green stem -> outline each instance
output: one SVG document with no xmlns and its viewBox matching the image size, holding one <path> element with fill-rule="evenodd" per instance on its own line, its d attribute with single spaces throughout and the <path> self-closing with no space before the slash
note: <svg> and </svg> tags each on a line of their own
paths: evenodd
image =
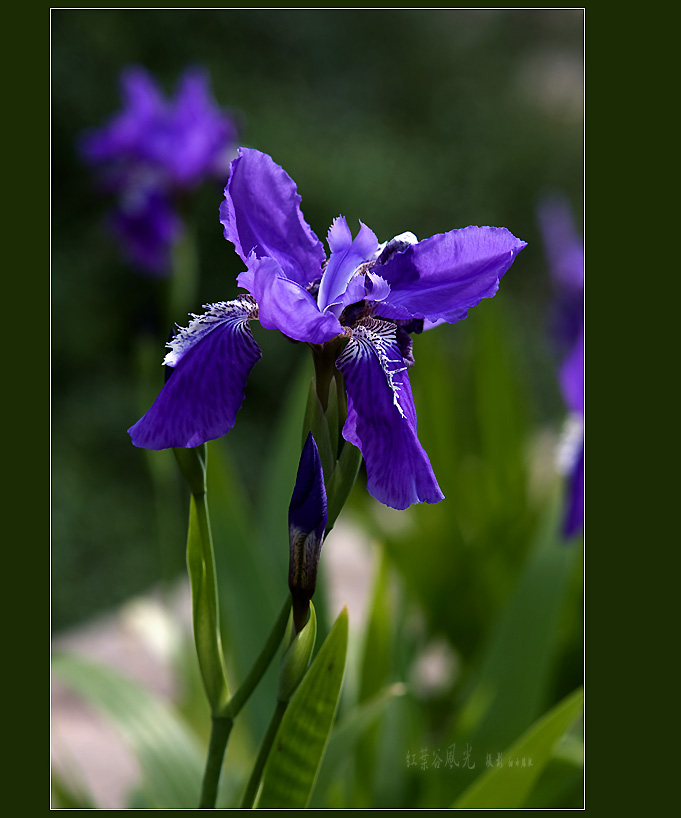
<svg viewBox="0 0 681 818">
<path fill-rule="evenodd" d="M 232 718 L 213 716 L 208 754 L 204 775 L 199 805 L 199 809 L 210 809 L 215 807 L 223 760 L 227 744 L 234 722 Z"/>
<path fill-rule="evenodd" d="M 288 622 L 291 603 L 290 596 L 286 600 L 263 648 L 247 677 L 226 705 L 220 715 L 213 715 L 210 741 L 199 808 L 214 808 L 224 755 L 231 730 L 237 715 L 259 683 L 283 639 Z"/>
<path fill-rule="evenodd" d="M 248 809 L 252 808 L 255 800 L 263 771 L 278 729 L 289 702 L 278 701 L 266 734 L 261 745 L 256 762 L 248 782 L 248 784 L 240 805 L 240 809 Z"/>
<path fill-rule="evenodd" d="M 285 602 L 271 631 L 267 641 L 247 677 L 231 698 L 225 710 L 232 718 L 236 716 L 260 681 L 276 652 L 282 642 L 288 622 L 291 605 L 291 598 L 287 595 Z"/>
</svg>

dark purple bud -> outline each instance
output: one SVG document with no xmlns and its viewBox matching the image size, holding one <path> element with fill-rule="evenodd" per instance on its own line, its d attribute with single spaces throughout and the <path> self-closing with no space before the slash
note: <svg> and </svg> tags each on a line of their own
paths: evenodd
<svg viewBox="0 0 681 818">
<path fill-rule="evenodd" d="M 303 627 L 307 618 L 309 603 L 315 591 L 319 557 L 327 522 L 327 501 L 321 462 L 315 441 L 311 433 L 309 433 L 300 458 L 296 481 L 289 509 L 289 539 L 290 543 L 289 586 L 292 596 L 294 620 L 297 632 Z"/>
</svg>

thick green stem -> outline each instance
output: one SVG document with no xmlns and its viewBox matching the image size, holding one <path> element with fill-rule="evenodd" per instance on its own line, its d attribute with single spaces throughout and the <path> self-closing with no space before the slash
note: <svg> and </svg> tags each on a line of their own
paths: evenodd
<svg viewBox="0 0 681 818">
<path fill-rule="evenodd" d="M 240 805 L 240 809 L 248 809 L 252 808 L 255 800 L 264 768 L 266 762 L 275 737 L 280 724 L 289 702 L 278 701 L 266 734 L 261 745 L 256 762 L 248 782 L 248 784 Z"/>
<path fill-rule="evenodd" d="M 218 788 L 224 756 L 228 740 L 234 723 L 232 718 L 213 716 L 207 761 L 202 786 L 199 809 L 208 809 L 215 808 Z"/>
</svg>

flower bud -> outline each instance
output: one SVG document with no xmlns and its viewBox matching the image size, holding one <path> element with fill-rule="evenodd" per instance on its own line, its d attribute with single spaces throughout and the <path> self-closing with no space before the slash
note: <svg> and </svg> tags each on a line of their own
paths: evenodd
<svg viewBox="0 0 681 818">
<path fill-rule="evenodd" d="M 289 587 L 291 591 L 294 623 L 296 632 L 300 631 L 307 620 L 309 602 L 315 592 L 318 562 L 327 522 L 327 501 L 321 462 L 315 441 L 311 433 L 309 433 L 301 454 L 295 486 L 289 508 L 289 534 L 290 550 L 289 573 Z"/>
</svg>

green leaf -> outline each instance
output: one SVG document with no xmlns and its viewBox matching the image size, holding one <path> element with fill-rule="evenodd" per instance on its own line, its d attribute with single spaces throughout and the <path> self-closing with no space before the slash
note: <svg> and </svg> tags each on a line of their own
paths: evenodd
<svg viewBox="0 0 681 818">
<path fill-rule="evenodd" d="M 383 688 L 391 671 L 391 660 L 394 617 L 391 602 L 389 580 L 389 564 L 384 550 L 380 550 L 380 561 L 374 582 L 371 604 L 365 635 L 360 676 L 360 685 L 358 697 L 360 703 L 370 698 Z"/>
<path fill-rule="evenodd" d="M 309 802 L 331 729 L 337 708 L 346 661 L 348 633 L 348 611 L 344 608 L 292 699 L 282 719 L 264 770 L 260 795 L 255 807 L 275 809 L 304 809 Z"/>
<path fill-rule="evenodd" d="M 556 507 L 547 513 L 519 582 L 501 615 L 484 653 L 474 686 L 461 714 L 456 730 L 459 736 L 466 736 L 475 745 L 503 747 L 536 719 L 546 705 L 547 693 L 557 649 L 556 640 L 571 578 L 579 555 L 578 549 L 564 547 L 556 538 Z"/>
<path fill-rule="evenodd" d="M 347 499 L 354 485 L 362 460 L 362 456 L 360 450 L 346 440 L 342 448 L 340 456 L 336 464 L 330 479 L 326 482 L 327 496 L 327 535 L 331 530 Z"/>
<path fill-rule="evenodd" d="M 522 808 L 540 774 L 551 759 L 555 746 L 581 713 L 583 706 L 583 689 L 580 687 L 564 699 L 537 722 L 506 750 L 502 757 L 502 766 L 493 766 L 474 781 L 451 807 L 457 809 L 515 809 Z M 519 759 L 531 762 L 531 766 L 509 766 L 509 762 Z"/>
<path fill-rule="evenodd" d="M 370 609 L 366 628 L 359 679 L 358 703 L 372 699 L 386 684 L 392 668 L 392 652 L 395 617 L 390 593 L 389 566 L 385 551 L 381 548 L 380 559 L 374 582 Z M 379 734 L 379 725 L 375 724 L 371 729 L 366 730 L 357 748 L 355 762 L 355 787 L 358 794 L 363 792 L 364 798 L 360 803 L 371 804 Z"/>
<path fill-rule="evenodd" d="M 217 591 L 211 534 L 208 518 L 206 495 L 192 495 L 190 499 L 190 512 L 187 545 L 187 563 L 192 592 L 193 626 L 198 658 L 206 692 L 213 713 L 218 713 L 224 708 L 229 698 L 229 691 L 221 643 L 220 626 Z"/>
<path fill-rule="evenodd" d="M 382 690 L 370 699 L 355 707 L 338 721 L 331 734 L 324 756 L 315 787 L 310 808 L 324 808 L 323 797 L 335 778 L 350 762 L 357 743 L 370 729 L 374 727 L 385 713 L 390 703 L 407 693 L 403 683 L 396 683 Z"/>
<path fill-rule="evenodd" d="M 309 432 L 311 432 L 316 442 L 324 475 L 327 482 L 332 472 L 336 459 L 335 451 L 333 445 L 328 420 L 317 394 L 315 377 L 310 383 L 302 430 L 303 446 Z"/>
<path fill-rule="evenodd" d="M 145 797 L 153 808 L 196 809 L 198 802 L 203 770 L 204 751 L 195 737 L 166 704 L 154 696 L 146 689 L 110 669 L 71 655 L 60 654 L 54 656 L 52 662 L 53 677 L 68 687 L 112 723 L 138 759 L 142 773 Z"/>
</svg>

